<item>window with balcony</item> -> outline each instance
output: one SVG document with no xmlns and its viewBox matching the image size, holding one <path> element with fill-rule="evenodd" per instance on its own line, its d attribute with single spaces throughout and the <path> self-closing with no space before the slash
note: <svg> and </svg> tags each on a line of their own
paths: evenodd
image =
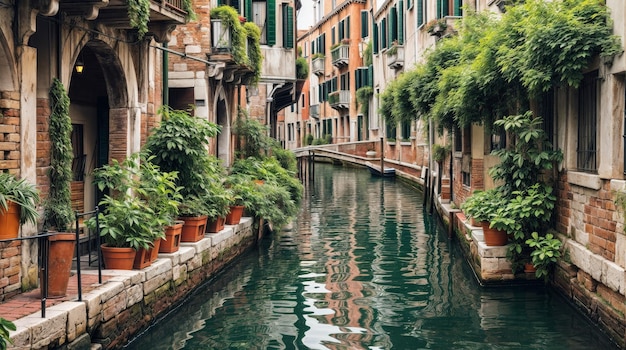
<svg viewBox="0 0 626 350">
<path fill-rule="evenodd" d="M 426 1 L 425 0 L 416 0 L 416 18 L 417 26 L 418 28 L 425 24 L 426 11 L 426 7 L 424 3 Z"/>
</svg>

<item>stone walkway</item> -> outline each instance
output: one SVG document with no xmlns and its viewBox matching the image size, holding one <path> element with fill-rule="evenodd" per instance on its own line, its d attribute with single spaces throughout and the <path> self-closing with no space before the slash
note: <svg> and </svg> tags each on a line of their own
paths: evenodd
<svg viewBox="0 0 626 350">
<path fill-rule="evenodd" d="M 41 305 L 40 288 L 32 291 L 20 294 L 5 301 L 0 304 L 0 315 L 6 319 L 12 321 L 33 314 L 41 315 Z M 78 289 L 77 276 L 75 273 L 69 280 L 67 295 L 65 297 L 50 299 L 46 300 L 46 308 L 68 301 L 78 301 Z M 82 291 L 83 295 L 91 291 L 100 286 L 97 275 L 85 274 L 81 274 L 82 284 Z M 102 282 L 104 283 L 112 277 L 102 275 Z"/>
</svg>

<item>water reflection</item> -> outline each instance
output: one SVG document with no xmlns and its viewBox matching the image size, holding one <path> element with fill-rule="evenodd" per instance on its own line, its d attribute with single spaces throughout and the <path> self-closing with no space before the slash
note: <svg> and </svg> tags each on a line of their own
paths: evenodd
<svg viewBox="0 0 626 350">
<path fill-rule="evenodd" d="M 433 220 L 422 212 L 422 198 L 418 192 L 397 182 L 373 178 L 365 171 L 317 165 L 315 187 L 308 189 L 301 213 L 291 231 L 282 232 L 263 242 L 259 249 L 241 260 L 201 289 L 184 304 L 130 345 L 129 349 L 419 349 L 427 348 L 454 349 L 584 349 L 593 343 L 604 349 L 612 347 L 600 333 L 558 297 L 542 289 L 480 289 L 459 252 Z"/>
</svg>

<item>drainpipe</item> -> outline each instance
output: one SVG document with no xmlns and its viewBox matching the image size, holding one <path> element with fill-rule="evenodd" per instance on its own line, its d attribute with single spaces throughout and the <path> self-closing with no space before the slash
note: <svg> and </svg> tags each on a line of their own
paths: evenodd
<svg viewBox="0 0 626 350">
<path fill-rule="evenodd" d="M 162 70 L 163 70 L 162 75 L 162 105 L 169 105 L 169 100 L 168 73 L 169 59 L 167 47 L 169 43 L 165 42 L 161 46 L 166 50 L 161 50 L 163 51 Z"/>
</svg>

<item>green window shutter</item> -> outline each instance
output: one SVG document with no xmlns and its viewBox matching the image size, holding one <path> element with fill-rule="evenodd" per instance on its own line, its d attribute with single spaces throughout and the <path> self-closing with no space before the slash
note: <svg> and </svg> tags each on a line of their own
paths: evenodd
<svg viewBox="0 0 626 350">
<path fill-rule="evenodd" d="M 251 22 L 253 21 L 252 6 L 252 0 L 245 0 L 245 16 L 247 20 L 247 21 Z"/>
<path fill-rule="evenodd" d="M 357 91 L 361 86 L 360 68 L 357 68 L 355 71 L 355 87 Z"/>
<path fill-rule="evenodd" d="M 373 52 L 374 54 L 378 54 L 379 48 L 379 42 L 378 29 L 378 25 L 377 23 L 373 23 Z"/>
<path fill-rule="evenodd" d="M 345 21 L 346 27 L 344 31 L 346 37 L 350 38 L 350 16 L 347 16 L 346 20 Z"/>
<path fill-rule="evenodd" d="M 293 35 L 294 37 L 293 28 L 293 7 L 287 5 L 283 5 L 283 47 L 287 49 L 293 49 Z"/>
<path fill-rule="evenodd" d="M 425 0 L 416 0 L 417 2 L 417 26 L 419 27 L 423 25 L 424 23 L 424 5 L 423 1 Z"/>
<path fill-rule="evenodd" d="M 397 24 L 398 16 L 396 7 L 395 6 L 390 9 L 388 24 L 389 30 L 389 46 L 391 47 L 392 42 L 398 39 L 398 26 Z"/>
<path fill-rule="evenodd" d="M 338 38 L 340 42 L 344 37 L 344 31 L 343 24 L 343 20 L 341 21 L 339 21 L 338 28 Z"/>
<path fill-rule="evenodd" d="M 387 22 L 386 18 L 383 18 L 381 21 L 381 49 L 386 49 L 387 47 Z"/>
<path fill-rule="evenodd" d="M 413 4 L 412 0 L 407 0 L 407 10 L 410 10 L 413 6 Z M 418 1 L 420 0 L 416 0 Z"/>
<path fill-rule="evenodd" d="M 398 43 L 403 46 L 404 34 L 404 13 L 403 0 L 399 0 L 398 11 Z"/>
<path fill-rule="evenodd" d="M 266 34 L 266 39 L 268 46 L 272 46 L 276 44 L 276 0 L 267 0 L 266 5 L 266 13 L 267 11 L 266 18 L 267 27 Z"/>
<path fill-rule="evenodd" d="M 326 47 L 325 34 L 324 32 L 321 36 L 321 51 L 325 56 L 326 52 Z"/>
<path fill-rule="evenodd" d="M 440 19 L 449 15 L 449 7 L 448 0 L 439 0 L 439 2 L 441 9 L 441 14 Z"/>
<path fill-rule="evenodd" d="M 364 38 L 368 36 L 368 15 L 369 15 L 367 11 L 361 11 L 361 37 Z"/>
<path fill-rule="evenodd" d="M 442 18 L 442 0 L 437 0 L 436 5 L 436 18 Z M 447 2 L 449 0 L 443 0 Z"/>
<path fill-rule="evenodd" d="M 338 85 L 338 79 L 339 78 L 335 77 L 332 79 L 331 88 L 331 92 L 333 92 L 337 91 Z"/>
<path fill-rule="evenodd" d="M 335 37 L 336 27 L 333 26 L 331 29 L 331 45 L 335 45 L 336 41 L 336 35 Z"/>
<path fill-rule="evenodd" d="M 461 8 L 462 4 L 462 0 L 454 0 L 454 16 L 462 16 L 462 10 Z"/>
<path fill-rule="evenodd" d="M 374 74 L 373 65 L 369 65 L 368 67 L 368 71 L 367 72 L 368 76 L 367 85 L 373 87 L 374 83 Z"/>
</svg>

